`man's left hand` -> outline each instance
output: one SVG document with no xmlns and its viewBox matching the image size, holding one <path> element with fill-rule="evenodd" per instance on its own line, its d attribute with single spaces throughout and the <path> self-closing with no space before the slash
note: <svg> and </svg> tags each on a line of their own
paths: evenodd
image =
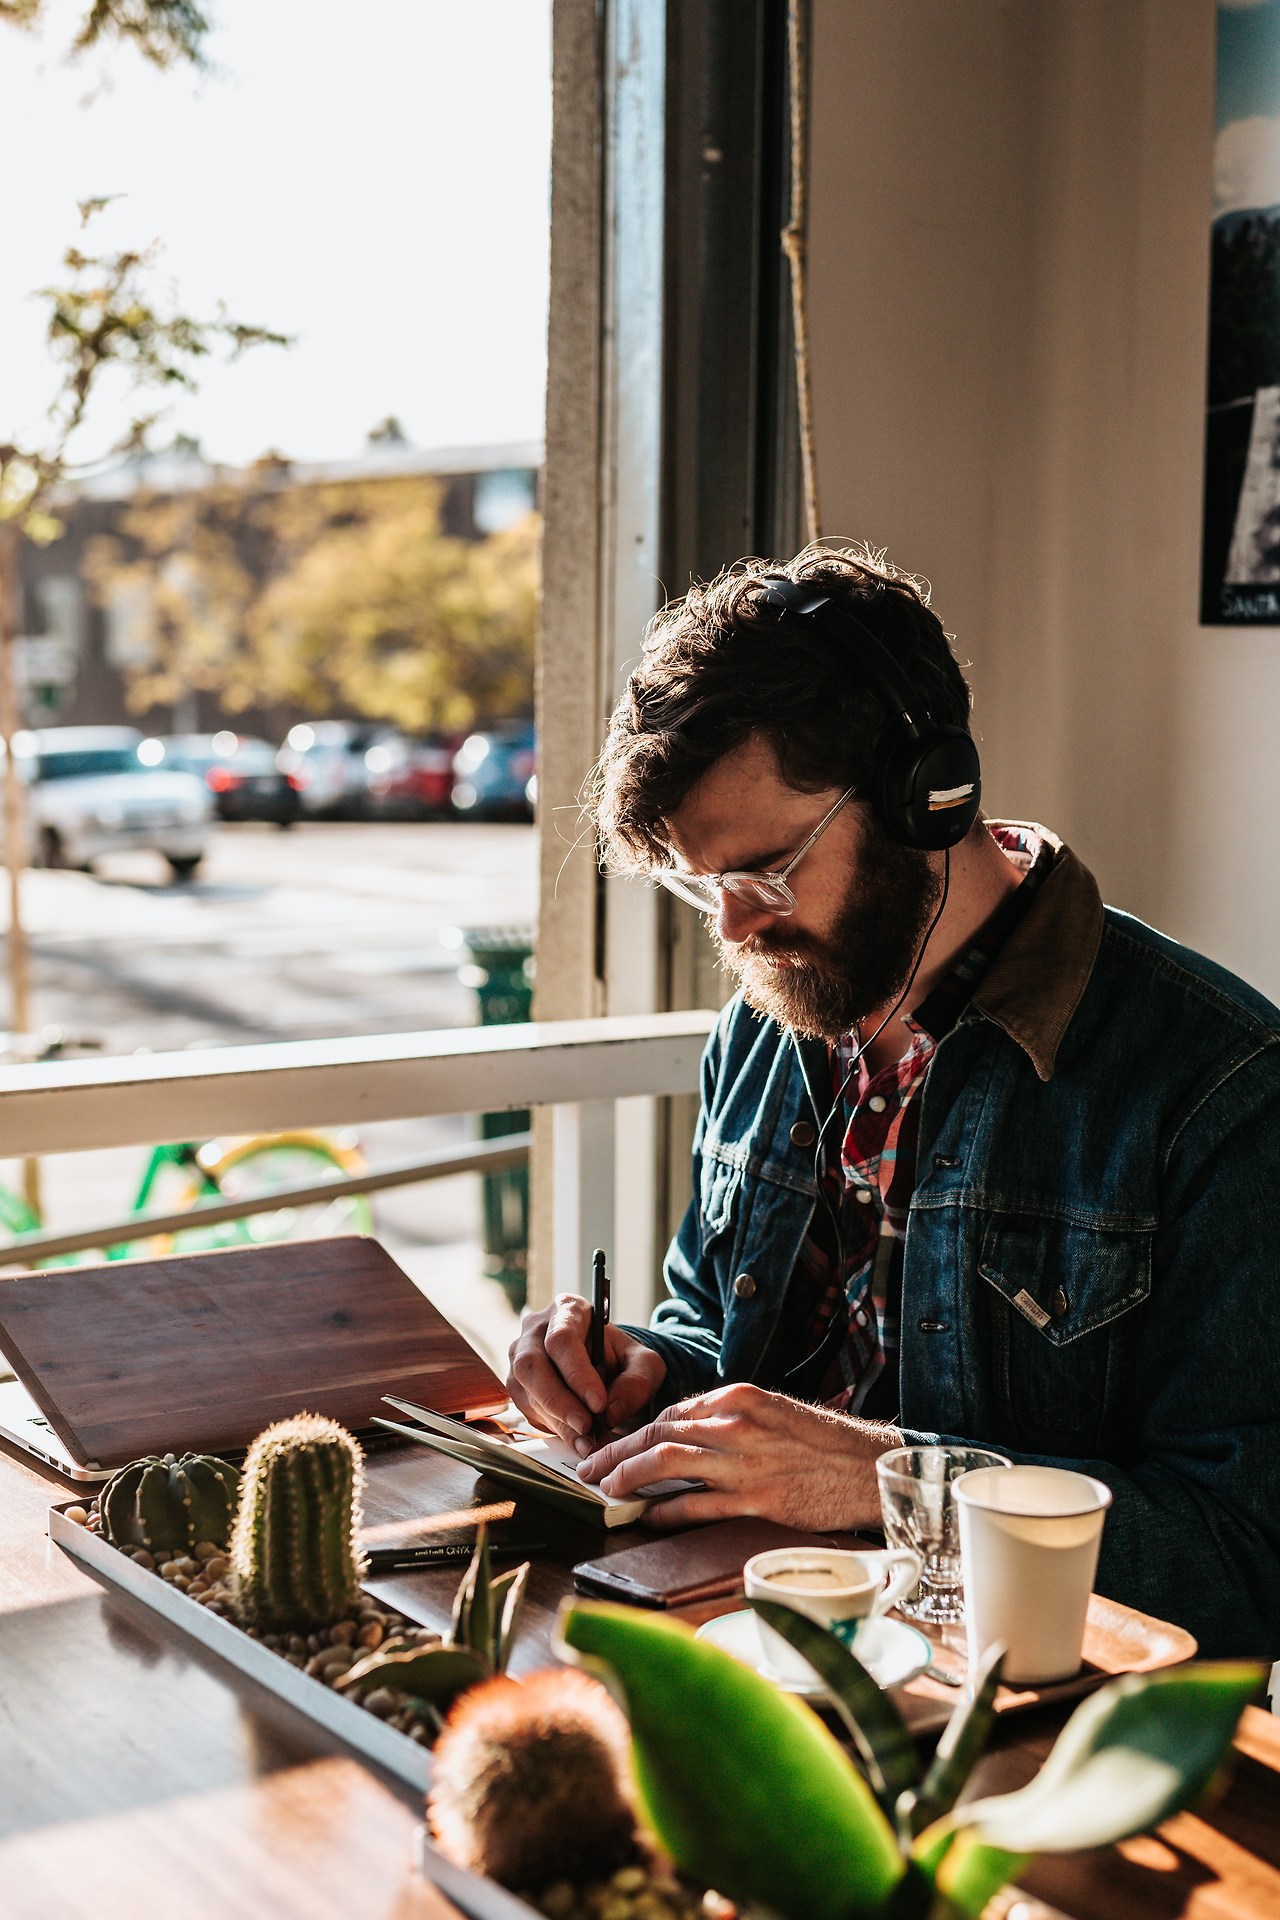
<svg viewBox="0 0 1280 1920">
<path fill-rule="evenodd" d="M 742 1382 L 675 1404 L 641 1429 L 607 1445 L 582 1462 L 579 1476 L 612 1496 L 626 1497 L 655 1482 L 678 1479 L 703 1482 L 703 1489 L 662 1498 L 649 1509 L 645 1522 L 656 1527 L 672 1527 L 746 1514 L 809 1530 L 849 1530 L 881 1524 L 874 1463 L 879 1454 L 902 1443 L 900 1434 L 892 1427 L 839 1415 Z"/>
</svg>

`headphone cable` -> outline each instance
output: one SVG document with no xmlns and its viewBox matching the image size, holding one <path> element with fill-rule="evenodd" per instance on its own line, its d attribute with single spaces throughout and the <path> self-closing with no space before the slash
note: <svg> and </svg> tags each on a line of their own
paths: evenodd
<svg viewBox="0 0 1280 1920">
<path fill-rule="evenodd" d="M 825 1208 L 835 1236 L 838 1274 L 843 1287 L 845 1262 L 844 1241 L 838 1208 L 833 1208 L 825 1190 L 822 1173 L 824 1137 L 833 1117 L 841 1110 L 845 1094 L 868 1049 L 872 1046 L 907 998 L 916 979 L 929 943 L 940 921 L 949 897 L 950 848 L 944 850 L 944 877 L 941 897 L 920 945 L 909 975 L 896 1001 L 866 1042 L 858 1038 L 852 1061 L 835 1095 L 831 1108 L 819 1128 L 814 1157 L 814 1174 L 817 1195 Z"/>
</svg>

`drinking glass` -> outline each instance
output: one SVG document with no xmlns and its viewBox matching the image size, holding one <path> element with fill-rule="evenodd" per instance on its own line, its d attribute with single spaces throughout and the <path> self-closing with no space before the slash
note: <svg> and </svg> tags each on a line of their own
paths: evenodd
<svg viewBox="0 0 1280 1920">
<path fill-rule="evenodd" d="M 982 1468 L 1010 1468 L 1012 1462 L 994 1451 L 964 1446 L 929 1446 L 900 1448 L 879 1456 L 877 1470 L 885 1536 L 890 1547 L 911 1549 L 921 1557 L 922 1571 L 918 1585 L 897 1601 L 899 1611 L 920 1621 L 940 1625 L 960 1622 L 964 1615 L 958 1512 L 952 1483 L 958 1475 Z"/>
</svg>

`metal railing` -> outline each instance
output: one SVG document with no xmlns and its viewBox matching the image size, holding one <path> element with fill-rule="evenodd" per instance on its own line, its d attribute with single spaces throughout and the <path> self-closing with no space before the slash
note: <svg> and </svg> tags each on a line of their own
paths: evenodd
<svg viewBox="0 0 1280 1920">
<path fill-rule="evenodd" d="M 553 1108 L 553 1269 L 557 1289 L 578 1290 L 592 1245 L 612 1246 L 616 1181 L 614 1107 L 618 1099 L 695 1091 L 702 1048 L 716 1015 L 703 1011 L 400 1034 L 50 1063 L 0 1068 L 0 1157 L 43 1155 L 134 1145 L 465 1113 L 544 1107 Z M 364 1192 L 465 1169 L 436 1159 L 353 1175 L 350 1190 Z M 619 1317 L 646 1312 L 652 1275 L 629 1272 L 625 1247 L 614 1260 Z M 24 1242 L 23 1260 L 102 1243 L 103 1228 Z M 512 1163 L 475 1156 L 528 1150 L 518 1135 L 462 1150 L 473 1167 Z M 339 1182 L 261 1196 L 268 1207 L 337 1196 Z M 131 1220 L 121 1239 L 170 1230 L 183 1215 Z M 250 1212 L 243 1200 L 199 1208 L 199 1223 Z"/>
<path fill-rule="evenodd" d="M 105 1250 L 154 1238 L 292 1208 L 332 1202 L 347 1196 L 359 1196 L 471 1172 L 489 1173 L 528 1163 L 531 1135 L 523 1132 L 465 1147 L 447 1149 L 405 1161 L 394 1162 L 293 1187 L 283 1186 L 226 1200 L 205 1200 L 185 1209 L 164 1213 L 131 1214 L 93 1227 L 58 1233 L 39 1231 L 20 1235 L 0 1246 L 0 1267 L 29 1266 L 66 1254 L 97 1249 Z"/>
</svg>

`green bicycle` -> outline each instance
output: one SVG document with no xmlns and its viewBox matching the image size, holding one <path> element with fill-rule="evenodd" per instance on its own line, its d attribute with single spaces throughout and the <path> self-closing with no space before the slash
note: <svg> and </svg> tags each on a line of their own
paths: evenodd
<svg viewBox="0 0 1280 1920">
<path fill-rule="evenodd" d="M 258 1212 L 241 1219 L 192 1226 L 172 1233 L 145 1235 L 145 1217 L 197 1210 L 201 1202 L 249 1199 L 364 1172 L 366 1164 L 353 1135 L 299 1131 L 234 1140 L 159 1145 L 151 1151 L 130 1210 L 139 1222 L 140 1236 L 96 1251 L 57 1255 L 40 1265 L 58 1267 L 184 1251 L 207 1250 L 342 1233 L 370 1233 L 374 1226 L 368 1197 L 345 1192 L 331 1199 Z M 43 1231 L 44 1223 L 22 1197 L 0 1183 L 0 1229 L 12 1239 Z"/>
</svg>

